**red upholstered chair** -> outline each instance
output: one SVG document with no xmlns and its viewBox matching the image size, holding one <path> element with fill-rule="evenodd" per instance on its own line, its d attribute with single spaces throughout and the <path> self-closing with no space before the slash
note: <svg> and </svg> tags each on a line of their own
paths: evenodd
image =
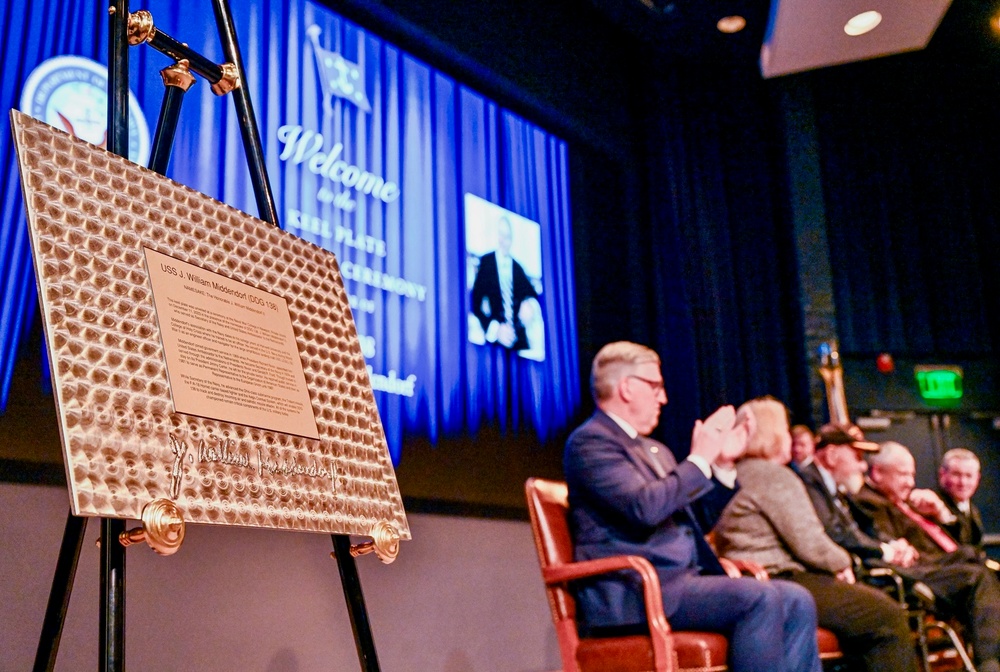
<svg viewBox="0 0 1000 672">
<path fill-rule="evenodd" d="M 647 672 L 721 672 L 727 670 L 728 641 L 721 634 L 705 632 L 672 631 L 663 612 L 661 586 L 653 566 L 644 557 L 622 556 L 578 562 L 573 561 L 573 545 L 567 521 L 568 503 L 567 487 L 564 482 L 530 478 L 525 486 L 531 524 L 549 604 L 559 643 L 564 672 Z M 568 581 L 620 570 L 634 570 L 642 580 L 649 634 L 596 638 L 580 638 L 577 631 L 575 601 L 568 587 Z M 836 637 L 828 631 L 820 629 L 818 634 L 821 657 L 824 661 L 842 657 Z"/>
<path fill-rule="evenodd" d="M 663 611 L 660 582 L 653 566 L 644 557 L 622 556 L 579 562 L 573 562 L 573 545 L 567 521 L 568 500 L 566 483 L 534 478 L 526 482 L 526 494 L 531 523 L 549 603 L 558 638 L 564 672 L 633 672 L 637 671 L 674 672 L 697 670 L 704 672 L 727 670 L 727 640 L 719 634 L 698 632 L 672 632 Z M 624 569 L 636 571 L 642 580 L 646 611 L 650 634 L 602 638 L 580 638 L 577 631 L 575 601 L 568 587 L 568 581 Z"/>
</svg>

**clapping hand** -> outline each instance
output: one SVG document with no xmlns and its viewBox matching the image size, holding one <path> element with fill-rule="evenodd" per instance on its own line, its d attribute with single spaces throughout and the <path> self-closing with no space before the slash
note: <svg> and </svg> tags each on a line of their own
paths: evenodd
<svg viewBox="0 0 1000 672">
<path fill-rule="evenodd" d="M 720 454 L 716 461 L 717 465 L 724 468 L 732 468 L 745 452 L 750 438 L 756 430 L 756 419 L 750 408 L 746 407 L 736 416 L 732 428 L 728 433 L 726 441 Z"/>
<path fill-rule="evenodd" d="M 732 447 L 726 445 L 734 440 L 730 435 L 734 432 L 735 416 L 735 410 L 730 404 L 719 408 L 704 421 L 696 421 L 692 435 L 691 454 L 701 457 L 711 464 L 717 463 L 724 450 L 733 451 Z"/>
</svg>

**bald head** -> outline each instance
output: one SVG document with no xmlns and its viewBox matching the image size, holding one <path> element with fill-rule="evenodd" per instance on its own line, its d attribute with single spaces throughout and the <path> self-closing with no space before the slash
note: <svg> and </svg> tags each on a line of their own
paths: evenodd
<svg viewBox="0 0 1000 672">
<path fill-rule="evenodd" d="M 893 501 L 906 501 L 915 486 L 915 461 L 909 449 L 901 444 L 892 441 L 881 444 L 880 451 L 869 456 L 870 472 L 870 477 L 875 486 L 880 492 Z"/>
</svg>

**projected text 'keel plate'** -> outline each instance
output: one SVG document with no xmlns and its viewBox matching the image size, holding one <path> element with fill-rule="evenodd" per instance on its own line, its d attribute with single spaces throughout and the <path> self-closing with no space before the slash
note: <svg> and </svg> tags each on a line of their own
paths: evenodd
<svg viewBox="0 0 1000 672">
<path fill-rule="evenodd" d="M 365 535 L 383 521 L 408 540 L 409 530 L 340 273 L 332 253 L 17 112 L 11 113 L 21 173 L 74 515 L 138 518 L 145 503 L 162 498 L 174 499 L 187 521 Z M 200 277 L 215 294 L 198 295 L 193 280 L 188 287 L 164 266 L 172 266 L 175 273 Z"/>
</svg>

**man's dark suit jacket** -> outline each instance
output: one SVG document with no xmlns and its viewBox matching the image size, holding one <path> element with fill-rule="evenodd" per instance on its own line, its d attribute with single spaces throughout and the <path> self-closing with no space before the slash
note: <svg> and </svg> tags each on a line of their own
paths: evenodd
<svg viewBox="0 0 1000 672">
<path fill-rule="evenodd" d="M 569 490 L 570 520 L 577 561 L 620 555 L 637 555 L 647 558 L 657 569 L 662 586 L 665 613 L 669 616 L 678 608 L 679 597 L 671 585 L 687 574 L 724 574 L 717 558 L 704 538 L 735 491 L 705 477 L 698 466 L 686 460 L 678 464 L 667 446 L 647 437 L 632 438 L 605 413 L 598 411 L 569 437 L 563 462 Z M 584 627 L 608 627 L 644 622 L 644 607 L 637 577 L 632 573 L 622 572 L 612 577 L 579 582 L 575 589 Z"/>
<path fill-rule="evenodd" d="M 983 546 L 984 527 L 980 511 L 976 505 L 970 502 L 970 510 L 968 514 L 961 511 L 953 498 L 946 492 L 940 490 L 939 494 L 949 509 L 957 518 L 955 523 L 943 526 L 953 538 L 961 544 L 969 545 L 981 550 Z"/>
<path fill-rule="evenodd" d="M 881 537 L 887 539 L 904 538 L 919 552 L 921 564 L 940 560 L 948 555 L 918 524 L 909 518 L 885 496 L 866 483 L 857 495 L 855 500 L 860 509 L 870 516 Z"/>
<path fill-rule="evenodd" d="M 838 506 L 838 497 L 830 492 L 816 464 L 811 463 L 805 467 L 800 468 L 799 472 L 818 516 L 830 538 L 841 547 L 864 560 L 882 559 L 883 551 L 872 527 L 872 520 L 848 497 L 840 497 Z"/>
<path fill-rule="evenodd" d="M 479 320 L 484 332 L 488 330 L 490 322 L 494 320 L 502 324 L 505 320 L 496 253 L 491 251 L 481 257 L 471 294 L 471 308 L 473 313 Z M 525 299 L 539 297 L 522 267 L 517 261 L 512 259 L 512 318 L 516 339 L 510 349 L 521 350 L 529 347 L 524 326 L 519 317 L 520 306 Z M 484 310 L 484 298 L 488 310 Z"/>
</svg>

